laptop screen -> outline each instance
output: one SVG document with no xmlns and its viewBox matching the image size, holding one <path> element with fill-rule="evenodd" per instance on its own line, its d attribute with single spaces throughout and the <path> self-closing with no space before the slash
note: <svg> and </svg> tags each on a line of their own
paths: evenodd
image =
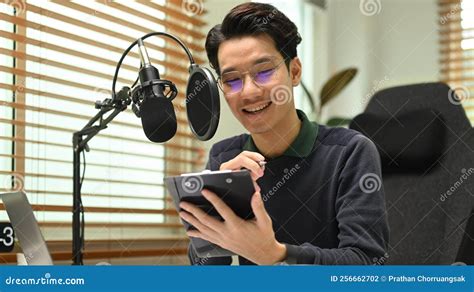
<svg viewBox="0 0 474 292">
<path fill-rule="evenodd" d="M 0 197 L 3 202 L 9 218 L 20 244 L 28 265 L 52 265 L 53 263 L 45 241 L 35 217 L 31 206 L 29 203 L 25 193 L 21 192 L 0 194 Z"/>
</svg>

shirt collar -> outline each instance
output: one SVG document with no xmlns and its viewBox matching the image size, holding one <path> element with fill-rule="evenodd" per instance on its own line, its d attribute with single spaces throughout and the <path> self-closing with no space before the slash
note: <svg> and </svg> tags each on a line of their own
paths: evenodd
<svg viewBox="0 0 474 292">
<path fill-rule="evenodd" d="M 312 150 L 317 137 L 318 131 L 318 123 L 309 121 L 309 120 L 304 112 L 300 110 L 296 110 L 298 117 L 302 123 L 300 130 L 296 138 L 289 147 L 285 151 L 282 156 L 287 156 L 303 158 L 308 156 Z M 255 152 L 260 152 L 256 146 L 250 134 L 243 148 L 245 150 Z"/>
</svg>

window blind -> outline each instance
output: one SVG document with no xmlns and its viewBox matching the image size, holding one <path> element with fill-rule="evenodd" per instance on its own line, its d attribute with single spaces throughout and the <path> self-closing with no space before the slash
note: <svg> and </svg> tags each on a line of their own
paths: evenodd
<svg viewBox="0 0 474 292">
<path fill-rule="evenodd" d="M 72 258 L 72 133 L 81 129 L 97 112 L 93 102 L 109 97 L 115 66 L 125 48 L 134 40 L 150 31 L 166 31 L 179 37 L 188 45 L 197 63 L 204 63 L 204 36 L 199 30 L 205 23 L 200 19 L 204 13 L 201 1 L 190 6 L 188 1 L 65 1 L 18 0 L 0 2 L 0 192 L 22 189 L 26 192 L 55 261 L 69 263 Z M 165 144 L 153 144 L 146 139 L 139 120 L 130 109 L 118 115 L 112 123 L 89 143 L 90 151 L 86 153 L 86 169 L 82 192 L 82 198 L 85 209 L 85 265 L 104 260 L 116 263 L 184 264 L 188 241 L 163 182 L 163 177 L 202 169 L 205 158 L 202 146 L 193 138 L 187 125 L 184 94 L 187 78 L 188 60 L 183 50 L 169 40 L 155 37 L 145 41 L 152 62 L 159 70 L 162 77 L 174 81 L 180 91 L 174 103 L 178 121 L 177 135 Z M 117 91 L 123 86 L 131 86 L 137 76 L 140 61 L 136 47 L 125 59 L 119 75 Z M 13 262 L 17 259 L 11 254 L 0 254 L 0 262 Z M 4 206 L 0 205 L 0 221 L 8 221 Z"/>
<path fill-rule="evenodd" d="M 449 84 L 457 94 L 458 98 L 455 98 L 454 94 L 450 96 L 450 102 L 457 104 L 462 104 L 470 120 L 472 125 L 474 125 L 474 28 L 474 2 L 462 0 L 438 0 L 439 9 L 440 53 L 441 80 Z"/>
</svg>

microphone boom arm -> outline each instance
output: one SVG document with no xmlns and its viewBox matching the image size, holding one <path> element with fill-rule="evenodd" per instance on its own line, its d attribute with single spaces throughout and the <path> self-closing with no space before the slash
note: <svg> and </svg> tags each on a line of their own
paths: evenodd
<svg viewBox="0 0 474 292">
<path fill-rule="evenodd" d="M 72 211 L 73 215 L 72 222 L 72 231 L 73 235 L 72 248 L 73 265 L 83 265 L 83 257 L 84 235 L 83 233 L 84 223 L 81 218 L 81 214 L 83 211 L 81 193 L 81 188 L 82 184 L 81 177 L 81 153 L 84 151 L 89 151 L 88 142 L 102 130 L 107 128 L 107 125 L 121 112 L 126 110 L 131 101 L 130 98 L 118 99 L 114 102 L 110 99 L 106 99 L 102 102 L 97 102 L 96 105 L 100 110 L 81 130 L 73 133 L 73 207 Z M 125 87 L 118 93 L 121 97 L 125 91 L 129 91 L 129 87 Z M 105 119 L 104 116 L 106 113 L 112 111 Z M 97 123 L 99 121 L 99 125 L 93 125 Z"/>
</svg>

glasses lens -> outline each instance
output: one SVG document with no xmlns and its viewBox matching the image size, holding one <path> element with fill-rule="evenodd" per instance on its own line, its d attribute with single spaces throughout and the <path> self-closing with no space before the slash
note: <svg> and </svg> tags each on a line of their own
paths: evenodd
<svg viewBox="0 0 474 292">
<path fill-rule="evenodd" d="M 226 93 L 234 93 L 238 92 L 242 89 L 243 81 L 241 77 L 239 72 L 230 72 L 223 74 L 221 80 L 222 86 L 222 90 Z"/>
<path fill-rule="evenodd" d="M 252 69 L 254 76 L 253 76 L 256 83 L 260 84 L 261 85 L 267 84 L 272 81 L 276 71 L 276 67 L 273 63 L 269 62 L 259 64 L 255 65 Z"/>
</svg>

